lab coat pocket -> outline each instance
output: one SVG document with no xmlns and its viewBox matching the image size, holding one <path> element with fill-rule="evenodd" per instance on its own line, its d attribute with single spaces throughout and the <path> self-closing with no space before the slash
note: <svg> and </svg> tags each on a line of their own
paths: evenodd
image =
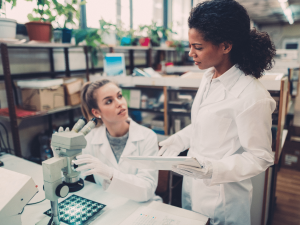
<svg viewBox="0 0 300 225">
<path fill-rule="evenodd" d="M 196 135 L 199 137 L 195 140 L 198 140 L 198 144 L 206 148 L 219 148 L 222 144 L 223 143 L 227 133 L 230 125 L 232 121 L 232 119 L 219 116 L 212 112 L 208 111 L 205 111 L 198 114 L 196 128 Z"/>
</svg>

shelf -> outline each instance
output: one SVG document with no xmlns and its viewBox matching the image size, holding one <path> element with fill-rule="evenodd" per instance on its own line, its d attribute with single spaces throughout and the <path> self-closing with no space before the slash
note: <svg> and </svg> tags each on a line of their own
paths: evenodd
<svg viewBox="0 0 300 225">
<path fill-rule="evenodd" d="M 168 111 L 169 116 L 170 115 L 179 116 L 191 116 L 191 112 L 180 112 Z"/>
<path fill-rule="evenodd" d="M 33 44 L 28 43 L 16 44 L 4 43 L 2 44 L 7 44 L 7 47 L 10 48 L 76 48 L 81 47 L 79 48 L 85 47 L 82 45 L 67 44 L 57 43 L 31 43 Z"/>
<path fill-rule="evenodd" d="M 195 93 L 199 90 L 196 88 L 190 88 L 192 89 L 184 88 L 180 88 L 181 87 L 174 89 L 175 88 L 168 89 L 168 92 L 188 92 Z"/>
<path fill-rule="evenodd" d="M 116 50 L 148 50 L 151 48 L 147 46 L 104 46 L 100 48 L 112 48 Z"/>
<path fill-rule="evenodd" d="M 55 113 L 67 111 L 75 109 L 80 108 L 81 104 L 73 106 L 66 106 L 46 111 L 39 111 L 39 114 L 34 115 L 25 117 L 17 117 L 18 123 L 18 124 L 22 121 L 24 120 L 31 119 L 44 116 L 47 115 L 55 114 Z M 8 120 L 9 122 L 10 118 L 9 116 L 8 116 L 0 116 L 0 119 Z"/>
<path fill-rule="evenodd" d="M 174 47 L 152 47 L 153 50 L 157 50 L 168 51 L 176 51 L 176 48 Z M 184 51 L 190 51 L 190 48 L 184 48 Z"/>
<path fill-rule="evenodd" d="M 164 110 L 159 111 L 157 110 L 149 109 L 145 109 L 139 108 L 141 109 L 133 108 L 128 108 L 128 110 L 135 111 L 147 112 L 154 113 L 164 113 Z"/>
</svg>

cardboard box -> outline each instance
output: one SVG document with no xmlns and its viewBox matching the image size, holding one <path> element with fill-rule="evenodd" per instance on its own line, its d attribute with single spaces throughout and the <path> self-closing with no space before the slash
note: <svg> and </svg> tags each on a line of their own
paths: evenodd
<svg viewBox="0 0 300 225">
<path fill-rule="evenodd" d="M 64 84 L 66 100 L 66 105 L 77 105 L 81 103 L 80 93 L 83 85 L 83 79 L 79 78 L 71 78 L 73 79 L 66 80 Z"/>
<path fill-rule="evenodd" d="M 300 170 L 300 142 L 288 141 L 286 141 L 284 145 L 283 151 L 281 157 L 281 165 L 282 167 L 296 170 Z"/>
<path fill-rule="evenodd" d="M 41 88 L 25 88 L 21 89 L 22 97 L 23 108 L 28 110 L 37 111 L 49 110 L 65 106 L 65 101 L 64 90 L 63 86 L 51 86 L 53 87 Z"/>
</svg>

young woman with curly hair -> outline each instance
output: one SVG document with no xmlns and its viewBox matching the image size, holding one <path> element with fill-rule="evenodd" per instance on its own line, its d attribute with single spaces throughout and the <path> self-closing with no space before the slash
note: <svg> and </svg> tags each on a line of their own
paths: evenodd
<svg viewBox="0 0 300 225">
<path fill-rule="evenodd" d="M 178 166 L 173 168 L 174 171 L 184 175 L 182 199 L 183 207 L 204 214 L 210 218 L 210 224 L 235 225 L 250 225 L 250 210 L 252 198 L 252 184 L 250 179 L 264 171 L 274 163 L 271 146 L 271 133 L 272 119 L 271 115 L 275 108 L 275 102 L 258 79 L 272 66 L 275 49 L 267 33 L 260 32 L 255 29 L 250 29 L 250 20 L 246 10 L 240 4 L 233 0 L 211 0 L 199 4 L 191 10 L 188 21 L 189 29 L 190 55 L 200 69 L 207 69 L 203 77 L 192 107 L 191 118 L 193 123 L 161 143 L 162 148 L 158 154 L 165 156 L 176 156 L 185 149 L 189 149 L 188 155 L 196 158 L 204 167 L 199 171 L 192 171 Z"/>
</svg>

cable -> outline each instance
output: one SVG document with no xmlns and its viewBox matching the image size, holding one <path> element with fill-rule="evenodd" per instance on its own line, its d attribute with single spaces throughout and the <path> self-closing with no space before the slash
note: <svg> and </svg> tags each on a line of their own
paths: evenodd
<svg viewBox="0 0 300 225">
<path fill-rule="evenodd" d="M 5 143 L 1 132 L 0 133 L 0 140 L 3 146 L 3 148 L 1 148 L 1 151 L 3 151 L 7 153 L 8 153 L 8 149 Z"/>
<path fill-rule="evenodd" d="M 5 145 L 4 140 L 0 131 L 0 135 L 1 141 L 2 141 L 5 148 L 8 153 L 9 150 L 9 153 L 13 153 L 10 151 L 13 150 L 10 146 L 9 138 L 7 129 L 4 124 L 0 122 L 0 124 L 3 128 L 5 130 L 7 142 L 7 146 Z"/>
<path fill-rule="evenodd" d="M 19 214 L 22 214 L 26 205 L 25 205 L 22 210 Z"/>
<path fill-rule="evenodd" d="M 53 220 L 53 215 L 52 215 L 50 220 L 49 221 L 47 225 L 51 225 Z"/>
<path fill-rule="evenodd" d="M 29 203 L 25 205 L 32 205 L 40 203 L 46 200 L 46 198 L 38 202 L 33 203 Z"/>
<path fill-rule="evenodd" d="M 32 205 L 40 203 L 46 200 L 46 198 L 38 202 L 33 203 L 29 203 L 24 206 L 22 210 L 19 214 L 22 214 L 24 210 L 24 208 L 28 205 Z"/>
</svg>

